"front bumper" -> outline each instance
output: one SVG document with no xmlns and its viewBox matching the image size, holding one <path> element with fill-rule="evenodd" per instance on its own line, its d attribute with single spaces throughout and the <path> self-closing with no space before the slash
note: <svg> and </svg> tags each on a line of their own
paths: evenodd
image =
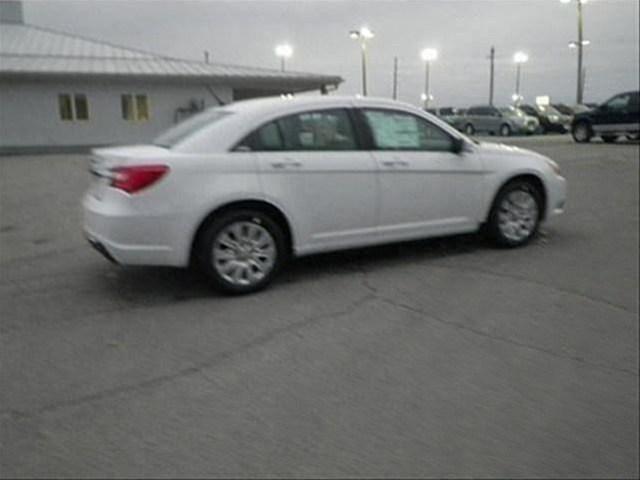
<svg viewBox="0 0 640 480">
<path fill-rule="evenodd" d="M 563 213 L 565 208 L 567 196 L 567 183 L 565 178 L 559 175 L 554 175 L 548 182 L 547 202 L 545 219 L 548 219 Z"/>
</svg>

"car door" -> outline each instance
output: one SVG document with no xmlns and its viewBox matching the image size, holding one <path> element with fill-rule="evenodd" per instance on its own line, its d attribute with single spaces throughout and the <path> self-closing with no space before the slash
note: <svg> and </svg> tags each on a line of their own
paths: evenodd
<svg viewBox="0 0 640 480">
<path fill-rule="evenodd" d="M 606 134 L 609 132 L 615 133 L 616 132 L 626 131 L 633 121 L 632 108 L 630 108 L 632 103 L 632 93 L 624 93 L 615 96 L 605 103 L 597 108 L 593 117 L 593 129 L 596 134 Z"/>
<path fill-rule="evenodd" d="M 499 133 L 501 125 L 504 123 L 509 123 L 508 120 L 501 111 L 494 107 L 487 107 L 487 117 L 488 131 L 496 134 Z"/>
<path fill-rule="evenodd" d="M 265 197 L 277 203 L 284 209 L 294 225 L 296 249 L 298 254 L 360 244 L 375 233 L 376 225 L 377 192 L 376 165 L 369 152 L 362 150 L 350 112 L 343 107 L 295 113 L 269 122 L 256 131 L 254 143 L 260 168 L 260 178 Z"/>
<path fill-rule="evenodd" d="M 435 234 L 468 231 L 476 228 L 482 190 L 482 165 L 478 156 L 464 152 L 454 153 L 454 141 L 450 134 L 426 119 L 409 112 L 385 108 L 362 108 L 359 113 L 370 134 L 373 148 L 372 152 L 379 169 L 380 200 L 379 215 L 379 232 L 382 237 L 395 238 L 409 238 Z"/>
</svg>

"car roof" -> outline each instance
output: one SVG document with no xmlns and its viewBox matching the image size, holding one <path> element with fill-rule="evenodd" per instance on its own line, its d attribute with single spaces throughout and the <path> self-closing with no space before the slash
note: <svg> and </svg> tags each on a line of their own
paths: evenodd
<svg viewBox="0 0 640 480">
<path fill-rule="evenodd" d="M 310 96 L 286 97 L 265 97 L 254 99 L 238 101 L 224 106 L 221 108 L 237 113 L 246 114 L 250 115 L 271 112 L 285 111 L 302 108 L 312 108 L 316 107 L 321 108 L 328 106 L 341 106 L 376 107 L 399 108 L 416 110 L 416 107 L 410 104 L 384 98 L 374 97 L 344 96 L 332 95 L 320 95 Z"/>
</svg>

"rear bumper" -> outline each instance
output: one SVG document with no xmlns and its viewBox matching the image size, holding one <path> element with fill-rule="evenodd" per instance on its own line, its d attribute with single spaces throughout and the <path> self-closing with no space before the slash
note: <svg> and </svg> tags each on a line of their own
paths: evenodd
<svg viewBox="0 0 640 480">
<path fill-rule="evenodd" d="M 170 219 L 160 215 L 148 216 L 141 215 L 137 212 L 128 210 L 125 205 L 118 204 L 114 202 L 103 202 L 88 193 L 83 200 L 84 233 L 90 244 L 109 260 L 122 265 L 148 265 L 181 266 L 185 261 L 171 242 L 171 236 Z"/>
</svg>

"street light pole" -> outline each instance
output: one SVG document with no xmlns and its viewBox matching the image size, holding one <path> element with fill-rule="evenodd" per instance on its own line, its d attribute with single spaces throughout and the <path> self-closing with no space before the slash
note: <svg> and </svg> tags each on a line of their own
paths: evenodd
<svg viewBox="0 0 640 480">
<path fill-rule="evenodd" d="M 522 52 L 517 52 L 514 56 L 514 61 L 516 64 L 516 82 L 515 93 L 513 97 L 514 102 L 516 105 L 520 103 L 522 97 L 520 93 L 521 75 L 521 68 L 522 64 L 528 62 L 528 55 Z"/>
<path fill-rule="evenodd" d="M 290 45 L 286 44 L 283 44 L 276 46 L 275 51 L 276 56 L 280 58 L 280 69 L 283 73 L 285 70 L 285 63 L 286 59 L 291 57 L 293 53 L 293 49 Z"/>
<path fill-rule="evenodd" d="M 366 65 L 367 61 L 366 54 L 366 42 L 362 41 L 361 44 L 361 61 L 362 83 L 362 92 L 363 96 L 367 96 L 367 78 Z"/>
<path fill-rule="evenodd" d="M 422 60 L 425 62 L 425 85 L 424 94 L 422 95 L 423 101 L 423 106 L 425 110 L 429 107 L 429 103 L 432 97 L 430 90 L 430 63 L 438 58 L 438 50 L 431 48 L 426 48 L 422 50 L 421 55 Z"/>
<path fill-rule="evenodd" d="M 362 82 L 362 95 L 367 97 L 367 52 L 366 41 L 374 37 L 373 33 L 368 27 L 364 26 L 357 30 L 353 30 L 349 32 L 350 39 L 351 38 L 359 41 L 361 48 L 361 60 Z"/>
<path fill-rule="evenodd" d="M 490 75 L 489 98 L 489 105 L 493 107 L 494 91 L 494 69 L 495 53 L 495 49 L 492 45 L 490 52 L 490 57 L 489 55 L 490 63 Z"/>
<path fill-rule="evenodd" d="M 426 95 L 425 96 L 424 107 L 425 111 L 427 109 L 429 105 L 430 89 L 429 81 L 430 71 L 430 62 L 428 61 L 426 62 L 425 63 L 425 91 Z"/>
</svg>

